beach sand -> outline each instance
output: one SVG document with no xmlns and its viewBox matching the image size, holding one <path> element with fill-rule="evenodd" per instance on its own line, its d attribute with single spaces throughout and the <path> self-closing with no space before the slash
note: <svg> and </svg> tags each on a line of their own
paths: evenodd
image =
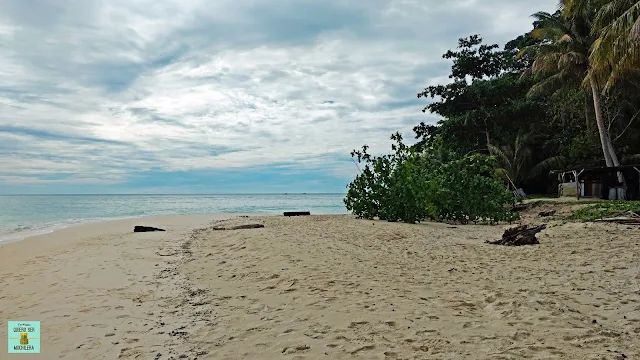
<svg viewBox="0 0 640 360">
<path fill-rule="evenodd" d="M 640 357 L 640 228 L 616 225 L 559 222 L 538 235 L 541 245 L 513 248 L 484 244 L 500 237 L 504 226 L 453 226 L 429 223 L 414 225 L 361 220 L 336 215 L 286 218 L 282 216 L 238 218 L 215 222 L 213 217 L 170 217 L 96 224 L 62 231 L 0 247 L 0 320 L 41 320 L 43 353 L 32 358 L 97 359 L 566 359 L 632 359 Z M 130 233 L 134 223 L 168 228 L 167 233 Z M 252 223 L 265 224 L 262 229 L 212 230 L 211 226 L 228 226 Z M 23 358 L 1 351 L 0 359 Z M 46 243 L 40 250 L 34 245 Z M 6 350 L 6 336 L 1 344 Z"/>
<path fill-rule="evenodd" d="M 176 260 L 177 256 L 163 256 L 177 251 L 194 228 L 203 227 L 213 220 L 229 218 L 225 215 L 187 215 L 183 216 L 163 216 L 111 221 L 75 226 L 16 242 L 0 245 L 0 360 L 32 358 L 37 359 L 118 359 L 122 353 L 135 359 L 135 354 L 142 354 L 138 359 L 154 359 L 157 353 L 167 354 L 167 348 L 186 349 L 185 344 L 168 333 L 180 322 L 177 315 L 171 318 L 165 302 L 183 294 L 180 284 L 157 278 L 158 274 Z M 7 321 L 14 320 L 41 321 L 41 354 L 7 354 Z M 166 232 L 132 233 L 134 225 L 145 225 L 166 228 Z M 165 320 L 166 326 L 158 325 Z"/>
</svg>

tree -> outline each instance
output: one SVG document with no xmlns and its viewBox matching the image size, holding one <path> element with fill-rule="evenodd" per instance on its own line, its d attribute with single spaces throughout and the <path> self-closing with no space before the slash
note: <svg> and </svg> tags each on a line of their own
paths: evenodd
<svg viewBox="0 0 640 360">
<path fill-rule="evenodd" d="M 505 169 L 529 194 L 554 188 L 544 171 L 529 171 L 540 164 L 559 166 L 601 166 L 604 153 L 609 166 L 640 159 L 640 145 L 637 141 L 640 123 L 640 72 L 627 69 L 624 77 L 618 79 L 607 89 L 602 76 L 595 73 L 596 66 L 591 55 L 599 36 L 593 29 L 604 0 L 572 0 L 576 4 L 581 1 L 596 3 L 585 12 L 566 0 L 562 9 L 554 14 L 537 13 L 533 25 L 533 30 L 510 41 L 502 49 L 496 44 L 484 44 L 479 34 L 458 40 L 457 48 L 446 52 L 443 56 L 452 61 L 450 82 L 427 87 L 417 96 L 434 99 L 423 109 L 441 117 L 437 124 L 421 123 L 413 128 L 418 142 L 411 147 L 417 153 L 431 149 L 435 141 L 441 141 L 440 146 L 464 155 L 479 153 L 496 157 L 498 167 Z M 522 160 L 525 150 L 517 150 L 518 146 L 534 149 Z M 592 91 L 591 74 L 595 74 L 597 91 Z M 526 141 L 517 134 L 528 134 Z M 545 161 L 563 159 L 564 163 Z M 594 99 L 600 113 L 597 117 Z"/>
<path fill-rule="evenodd" d="M 533 152 L 530 143 L 530 136 L 526 135 L 518 135 L 513 145 L 508 145 L 500 147 L 489 144 L 489 152 L 495 157 L 498 171 L 508 176 L 514 187 L 519 188 L 524 181 L 534 177 L 539 176 L 550 170 L 554 167 L 561 167 L 564 163 L 566 159 L 562 156 L 553 156 L 543 160 L 536 164 L 532 164 Z"/>
<path fill-rule="evenodd" d="M 417 94 L 418 98 L 432 98 L 436 100 L 424 108 L 423 112 L 429 111 L 443 117 L 436 129 L 422 124 L 415 129 L 418 136 L 432 137 L 436 133 L 442 137 L 443 141 L 462 153 L 477 152 L 488 153 L 488 144 L 494 142 L 492 138 L 511 140 L 522 125 L 533 126 L 543 112 L 541 104 L 534 99 L 527 99 L 525 95 L 531 84 L 527 81 L 519 81 L 519 72 L 524 66 L 526 59 L 520 59 L 515 56 L 519 42 L 514 42 L 508 49 L 500 50 L 498 44 L 486 45 L 478 34 L 465 38 L 459 39 L 457 51 L 449 50 L 442 57 L 453 60 L 449 78 L 453 80 L 450 84 L 430 86 Z M 422 145 L 426 138 L 422 138 Z"/>
<path fill-rule="evenodd" d="M 589 59 L 590 50 L 596 40 L 591 31 L 596 10 L 570 12 L 564 8 L 565 0 L 560 3 L 562 9 L 554 14 L 539 12 L 532 15 L 541 26 L 532 31 L 533 36 L 544 41 L 528 49 L 535 51 L 536 56 L 531 68 L 531 73 L 543 74 L 543 79 L 530 90 L 534 92 L 543 87 L 547 88 L 555 86 L 559 87 L 563 83 L 578 79 L 584 84 L 589 84 L 593 100 L 593 104 L 603 155 L 607 166 L 619 166 L 620 163 L 604 123 L 600 91 L 595 73 L 590 71 L 591 67 Z"/>
<path fill-rule="evenodd" d="M 612 0 L 604 3 L 597 11 L 593 31 L 598 37 L 594 44 L 589 60 L 594 64 L 593 70 L 594 76 L 607 79 L 603 89 L 608 90 L 625 75 L 630 71 L 640 71 L 640 1 L 628 0 Z"/>
</svg>

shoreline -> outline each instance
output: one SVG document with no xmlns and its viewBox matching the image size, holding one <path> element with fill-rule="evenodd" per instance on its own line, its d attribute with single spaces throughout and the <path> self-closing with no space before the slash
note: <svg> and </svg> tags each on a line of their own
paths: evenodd
<svg viewBox="0 0 640 360">
<path fill-rule="evenodd" d="M 67 220 L 52 224 L 51 223 L 32 225 L 38 229 L 31 228 L 10 233 L 0 234 L 0 245 L 21 241 L 22 241 L 28 238 L 50 234 L 56 231 L 62 230 L 73 227 L 89 225 L 104 222 L 152 217 L 157 215 L 151 215 L 147 216 L 143 215 L 143 216 L 122 217 L 91 219 Z"/>
<path fill-rule="evenodd" d="M 309 194 L 297 196 L 285 196 L 277 194 L 257 194 L 185 195 L 181 194 L 163 195 L 116 195 L 85 194 L 79 195 L 0 195 L 0 207 L 4 207 L 6 211 L 0 217 L 0 243 L 18 241 L 26 237 L 41 235 L 63 228 L 97 222 L 154 216 L 187 215 L 196 215 L 226 213 L 233 214 L 276 214 L 297 209 L 301 206 L 315 214 L 330 213 L 342 214 L 347 212 L 343 204 L 343 194 Z"/>
<path fill-rule="evenodd" d="M 226 217 L 249 216 L 271 216 L 279 214 L 263 213 L 256 214 L 236 213 L 192 213 L 188 214 L 175 214 L 145 215 L 107 218 L 96 218 L 73 220 L 66 220 L 53 224 L 41 224 L 33 226 L 43 226 L 39 229 L 32 229 L 10 233 L 0 234 L 0 246 L 6 245 L 12 243 L 23 241 L 30 238 L 44 236 L 60 231 L 71 228 L 100 224 L 107 222 L 135 220 L 140 220 L 167 217 L 183 217 L 218 216 Z"/>
</svg>

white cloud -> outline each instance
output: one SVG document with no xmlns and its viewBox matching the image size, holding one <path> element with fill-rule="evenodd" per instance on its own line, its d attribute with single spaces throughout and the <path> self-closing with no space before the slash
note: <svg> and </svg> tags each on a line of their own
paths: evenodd
<svg viewBox="0 0 640 360">
<path fill-rule="evenodd" d="M 299 2 L 290 0 L 213 1 L 84 1 L 80 7 L 72 0 L 39 0 L 33 4 L 17 0 L 2 0 L 4 13 L 0 15 L 0 32 L 3 55 L 0 59 L 0 130 L 14 129 L 0 135 L 0 183 L 37 182 L 39 174 L 47 182 L 46 174 L 70 174 L 75 182 L 126 181 L 130 172 L 158 169 L 169 171 L 234 168 L 294 162 L 303 167 L 323 168 L 337 176 L 352 176 L 355 166 L 338 159 L 366 142 L 376 152 L 387 151 L 390 133 L 399 130 L 409 137 L 411 127 L 421 121 L 432 122 L 438 119 L 421 113 L 422 103 L 408 104 L 424 86 L 447 81 L 448 64 L 440 55 L 456 45 L 457 38 L 476 33 L 486 35 L 487 41 L 503 43 L 530 29 L 529 14 L 541 10 L 552 11 L 555 1 L 536 3 L 521 1 L 446 1 L 376 0 L 370 3 L 330 1 Z"/>
</svg>

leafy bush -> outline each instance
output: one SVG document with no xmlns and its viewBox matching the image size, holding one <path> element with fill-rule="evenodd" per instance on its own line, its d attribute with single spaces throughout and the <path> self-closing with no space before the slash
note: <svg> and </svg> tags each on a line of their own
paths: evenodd
<svg viewBox="0 0 640 360">
<path fill-rule="evenodd" d="M 391 154 L 378 157 L 368 154 L 366 145 L 359 151 L 355 150 L 350 154 L 360 163 L 365 163 L 364 170 L 349 184 L 347 194 L 344 202 L 348 210 L 360 218 L 372 219 L 376 217 L 385 220 L 412 223 L 427 219 L 439 221 L 454 221 L 462 223 L 511 221 L 517 218 L 519 214 L 510 212 L 506 206 L 515 202 L 513 194 L 506 189 L 500 178 L 496 176 L 492 164 L 493 159 L 479 154 L 462 156 L 450 150 L 446 150 L 438 138 L 431 146 L 421 151 L 403 144 L 401 135 L 397 133 L 390 137 L 394 141 Z"/>
</svg>

